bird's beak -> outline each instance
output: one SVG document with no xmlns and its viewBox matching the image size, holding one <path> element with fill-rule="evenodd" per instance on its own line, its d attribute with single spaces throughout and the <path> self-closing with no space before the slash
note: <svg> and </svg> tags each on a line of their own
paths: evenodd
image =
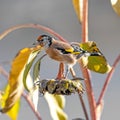
<svg viewBox="0 0 120 120">
<path fill-rule="evenodd" d="M 36 41 L 32 44 L 35 46 L 39 45 L 39 43 L 40 42 Z"/>
<path fill-rule="evenodd" d="M 33 46 L 39 46 L 43 47 L 44 45 L 42 41 L 35 41 L 33 44 Z"/>
</svg>

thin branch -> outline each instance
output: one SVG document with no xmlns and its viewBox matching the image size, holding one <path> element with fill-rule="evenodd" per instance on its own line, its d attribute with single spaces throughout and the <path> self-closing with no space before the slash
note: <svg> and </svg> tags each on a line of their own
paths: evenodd
<svg viewBox="0 0 120 120">
<path fill-rule="evenodd" d="M 83 11 L 80 11 L 84 13 L 79 13 L 82 14 L 82 42 L 87 42 L 88 40 L 88 0 L 82 0 L 83 2 Z"/>
<path fill-rule="evenodd" d="M 42 30 L 49 33 L 50 34 L 54 35 L 56 37 L 60 40 L 66 42 L 68 41 L 66 40 L 61 36 L 57 33 L 51 29 L 47 27 L 43 26 L 39 24 L 34 24 L 30 23 L 32 24 L 24 24 L 15 26 L 8 29 L 2 33 L 0 35 L 0 40 L 4 38 L 5 36 L 14 31 L 18 29 L 25 28 L 32 28 L 40 30 Z"/>
<path fill-rule="evenodd" d="M 85 83 L 86 91 L 87 95 L 90 108 L 91 118 L 92 120 L 96 120 L 96 104 L 93 91 L 91 83 L 89 71 L 85 68 L 83 68 L 83 66 L 81 64 L 82 64 L 81 61 L 80 61 L 81 68 L 85 81 L 84 79 Z"/>
<path fill-rule="evenodd" d="M 36 116 L 38 120 L 42 120 L 42 119 L 39 112 L 35 110 L 33 103 L 28 95 L 24 92 L 23 91 L 22 95 L 25 99 L 29 105 Z"/>
<path fill-rule="evenodd" d="M 87 91 L 88 100 L 90 108 L 91 118 L 92 120 L 96 120 L 96 102 L 94 96 L 92 87 L 91 83 L 90 74 L 88 70 L 87 68 L 86 70 L 86 68 L 82 66 L 82 61 L 79 61 L 83 75 L 85 79 L 86 93 Z M 88 0 L 83 0 L 83 11 L 81 12 L 84 12 L 80 14 L 82 14 L 82 42 L 87 42 L 88 40 Z"/>
<path fill-rule="evenodd" d="M 82 107 L 86 120 L 90 120 L 89 119 L 86 107 L 84 101 L 82 97 L 83 96 L 78 93 L 79 97 Z M 75 74 L 74 69 L 70 69 L 71 74 L 74 80 L 75 77 L 76 79 L 76 72 Z"/>
<path fill-rule="evenodd" d="M 1 74 L 6 78 L 8 79 L 9 77 L 8 73 L 6 72 L 2 66 L 0 66 L 0 74 Z"/>
<path fill-rule="evenodd" d="M 88 114 L 86 108 L 82 95 L 79 94 L 79 98 L 81 102 L 82 108 L 86 119 L 84 120 L 89 120 Z"/>
<path fill-rule="evenodd" d="M 64 78 L 64 65 L 65 64 L 61 63 L 60 62 L 59 69 L 56 79 L 60 80 L 60 79 Z"/>
<path fill-rule="evenodd" d="M 98 106 L 100 104 L 104 96 L 110 81 L 115 69 L 117 65 L 120 61 L 120 54 L 116 59 L 113 65 L 111 70 L 108 75 L 104 84 L 99 97 L 97 104 Z"/>
<path fill-rule="evenodd" d="M 32 110 L 38 119 L 38 120 L 42 120 L 39 112 L 37 110 L 36 112 L 33 104 L 31 100 L 28 95 L 26 95 L 23 91 L 22 95 L 28 103 L 30 106 Z M 9 79 L 9 75 L 4 69 L 1 65 L 0 68 L 0 73 L 4 76 L 5 76 L 6 79 Z"/>
</svg>

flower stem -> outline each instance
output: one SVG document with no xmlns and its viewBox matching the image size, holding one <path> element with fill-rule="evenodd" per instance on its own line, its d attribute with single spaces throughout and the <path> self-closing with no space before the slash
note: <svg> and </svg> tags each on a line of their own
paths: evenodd
<svg viewBox="0 0 120 120">
<path fill-rule="evenodd" d="M 81 102 L 81 103 L 84 113 L 86 119 L 84 120 L 89 120 L 88 114 L 86 109 L 84 101 L 82 95 L 79 94 L 79 98 Z"/>
<path fill-rule="evenodd" d="M 90 74 L 88 70 L 85 68 L 84 69 L 82 65 L 81 64 L 81 60 L 80 62 L 81 68 L 85 81 L 84 79 L 85 83 L 86 91 L 88 99 L 90 110 L 91 118 L 92 120 L 96 120 L 96 101 L 95 100 L 93 91 L 90 78 Z"/>
<path fill-rule="evenodd" d="M 88 40 L 88 0 L 82 0 L 83 2 L 83 11 L 80 11 L 84 13 L 79 13 L 82 14 L 82 42 L 87 42 Z"/>
<path fill-rule="evenodd" d="M 96 102 L 95 100 L 93 91 L 91 83 L 90 74 L 87 68 L 83 67 L 82 65 L 82 61 L 79 61 L 83 75 L 85 79 L 86 92 L 87 92 L 88 99 L 90 110 L 91 118 L 92 120 L 96 120 Z M 87 42 L 88 40 L 88 0 L 82 0 L 83 2 L 83 9 L 80 14 L 82 14 L 82 42 Z"/>
<path fill-rule="evenodd" d="M 28 95 L 24 92 L 23 91 L 22 95 L 25 99 L 29 105 L 36 116 L 38 120 L 42 120 L 42 119 L 39 112 L 35 110 L 33 103 L 30 98 L 29 95 Z"/>
<path fill-rule="evenodd" d="M 6 30 L 2 33 L 0 35 L 0 40 L 4 38 L 5 36 L 14 31 L 19 29 L 26 28 L 32 28 L 45 31 L 45 32 L 49 32 L 48 33 L 53 35 L 62 41 L 67 42 L 67 40 L 66 40 L 61 36 L 57 33 L 51 29 L 47 27 L 43 26 L 39 24 L 35 24 L 29 23 L 31 24 L 23 24 L 12 27 Z"/>
<path fill-rule="evenodd" d="M 60 62 L 59 69 L 56 79 L 60 80 L 60 79 L 64 78 L 64 65 L 65 64 L 61 63 Z"/>
</svg>

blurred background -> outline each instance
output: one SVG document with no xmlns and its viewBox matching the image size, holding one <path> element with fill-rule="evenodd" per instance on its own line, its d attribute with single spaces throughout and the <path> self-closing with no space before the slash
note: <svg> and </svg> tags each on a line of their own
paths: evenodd
<svg viewBox="0 0 120 120">
<path fill-rule="evenodd" d="M 28 0 L 0 0 L 0 33 L 9 28 L 16 25 L 30 23 L 35 23 L 47 26 L 57 32 L 69 41 L 81 41 L 81 26 L 74 11 L 71 0 Z M 95 41 L 103 53 L 106 57 L 109 63 L 112 65 L 117 56 L 120 54 L 120 17 L 116 15 L 112 8 L 109 0 L 89 0 L 89 40 Z M 10 68 L 10 64 L 2 64 L 1 62 L 11 61 L 19 50 L 25 47 L 30 47 L 40 34 L 42 34 L 45 32 L 38 30 L 25 28 L 27 29 L 20 29 L 13 32 L 4 38 L 0 43 L 0 64 L 9 72 Z M 108 88 L 106 94 L 104 98 L 104 109 L 102 115 L 101 120 L 107 120 L 120 119 L 120 93 L 119 95 L 120 87 L 120 64 L 116 69 Z M 69 96 L 66 96 L 66 105 L 64 110 L 68 115 L 68 119 L 71 120 L 74 118 L 84 118 L 84 116 L 79 99 L 77 94 Z M 42 70 L 40 74 L 42 78 L 53 78 L 56 76 L 58 68 L 58 62 L 54 61 L 47 57 L 46 57 L 42 64 Z M 100 74 L 91 72 L 92 79 L 92 83 L 96 100 L 97 100 L 101 89 L 107 75 L 108 74 Z M 20 112 L 17 120 L 36 120 L 36 117 L 31 110 L 26 101 L 22 97 Z M 39 104 L 38 108 L 43 120 L 52 120 L 50 116 L 49 109 L 47 103 L 44 98 L 45 97 L 40 97 Z M 0 89 L 4 88 L 7 81 L 1 74 L 0 77 Z M 78 65 L 74 66 L 77 75 L 82 77 L 80 70 Z M 5 115 L 0 115 L 0 120 L 9 120 L 9 118 Z M 87 102 L 86 98 L 86 94 L 84 94 L 85 103 Z M 87 105 L 88 108 L 88 102 Z M 52 67 L 52 72 L 51 70 Z"/>
</svg>

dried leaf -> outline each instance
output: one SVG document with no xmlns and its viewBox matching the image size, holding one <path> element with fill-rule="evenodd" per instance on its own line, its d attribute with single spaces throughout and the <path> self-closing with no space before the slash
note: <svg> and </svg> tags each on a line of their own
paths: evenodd
<svg viewBox="0 0 120 120">
<path fill-rule="evenodd" d="M 46 99 L 49 106 L 50 112 L 53 119 L 54 120 L 67 120 L 67 115 L 64 113 L 63 108 L 63 107 L 65 103 L 64 104 L 65 101 L 63 96 L 59 95 L 52 95 L 48 93 L 45 94 L 45 99 Z"/>
<path fill-rule="evenodd" d="M 98 48 L 95 42 L 91 41 L 89 41 L 85 43 L 81 43 L 80 46 L 80 47 L 86 51 L 87 51 L 92 54 L 89 56 L 88 57 L 84 56 L 86 57 L 82 57 L 82 61 L 83 65 L 84 66 L 91 70 L 95 72 L 102 73 L 108 73 L 111 69 L 110 65 L 108 64 L 106 59 Z M 93 54 L 95 53 L 98 53 L 98 55 L 92 55 Z"/>
<path fill-rule="evenodd" d="M 11 119 L 12 120 L 16 120 L 18 115 L 20 104 L 20 100 L 18 99 L 14 106 L 7 112 L 7 114 Z M 1 103 L 1 105 L 3 108 L 5 104 L 5 100 L 7 99 L 9 93 L 10 87 L 8 84 L 7 86 L 3 95 L 2 94 L 2 99 L 0 105 Z"/>
<path fill-rule="evenodd" d="M 113 9 L 120 17 L 120 0 L 111 0 L 111 4 L 113 8 Z"/>
<path fill-rule="evenodd" d="M 79 20 L 81 21 L 79 22 L 82 22 L 83 16 L 82 17 L 83 11 L 83 0 L 72 0 L 74 8 Z"/>
<path fill-rule="evenodd" d="M 10 87 L 7 99 L 6 98 L 5 104 L 2 110 L 0 111 L 4 113 L 9 111 L 14 105 L 17 102 L 21 95 L 23 91 L 23 76 L 26 65 L 28 63 L 30 55 L 31 55 L 31 53 L 35 52 L 41 49 L 38 47 L 34 47 L 36 48 L 25 48 L 19 51 L 19 52 L 16 56 L 12 62 L 12 65 L 9 78 L 9 85 Z"/>
</svg>

